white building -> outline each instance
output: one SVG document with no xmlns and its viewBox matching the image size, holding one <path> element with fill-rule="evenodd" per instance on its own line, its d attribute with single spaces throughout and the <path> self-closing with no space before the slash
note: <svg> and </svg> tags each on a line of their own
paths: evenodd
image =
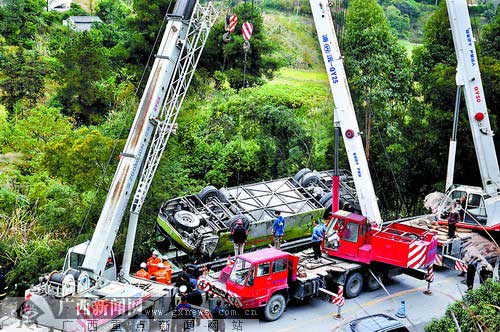
<svg viewBox="0 0 500 332">
<path fill-rule="evenodd" d="M 65 11 L 69 10 L 72 2 L 72 0 L 47 0 L 47 7 L 50 12 L 50 10 L 57 11 Z"/>
<path fill-rule="evenodd" d="M 102 21 L 99 17 L 95 16 L 71 16 L 67 19 L 63 21 L 63 25 L 68 27 L 76 31 L 87 31 L 91 29 L 93 24 L 96 23 L 101 23 Z"/>
</svg>

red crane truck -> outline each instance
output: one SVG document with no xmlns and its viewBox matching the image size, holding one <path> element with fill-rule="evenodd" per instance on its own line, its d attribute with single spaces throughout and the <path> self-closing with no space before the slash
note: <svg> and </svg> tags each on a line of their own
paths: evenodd
<svg viewBox="0 0 500 332">
<path fill-rule="evenodd" d="M 381 287 L 381 279 L 404 273 L 420 279 L 425 279 L 427 270 L 421 270 L 431 265 L 436 257 L 437 239 L 434 233 L 423 229 L 401 224 L 393 224 L 382 229 L 375 228 L 365 217 L 345 211 L 336 211 L 326 230 L 325 250 L 327 254 L 319 261 L 311 259 L 311 249 L 294 254 L 271 248 L 244 254 L 237 257 L 232 265 L 226 266 L 220 273 L 212 274 L 200 278 L 199 288 L 223 299 L 230 304 L 244 310 L 257 309 L 265 320 L 272 321 L 279 319 L 284 312 L 287 302 L 292 299 L 302 300 L 320 295 L 322 289 L 336 293 L 339 285 L 343 285 L 346 298 L 355 298 L 365 289 L 372 291 Z M 340 232 L 339 246 L 335 247 L 328 239 L 335 232 Z"/>
</svg>

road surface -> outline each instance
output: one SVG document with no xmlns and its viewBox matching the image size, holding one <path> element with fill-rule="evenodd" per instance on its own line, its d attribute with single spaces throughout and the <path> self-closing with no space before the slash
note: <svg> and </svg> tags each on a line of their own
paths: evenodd
<svg viewBox="0 0 500 332">
<path fill-rule="evenodd" d="M 443 270 L 435 272 L 435 280 L 431 285 L 432 295 L 423 294 L 427 284 L 423 281 L 403 275 L 393 278 L 392 282 L 385 285 L 386 290 L 380 289 L 374 292 L 366 292 L 354 299 L 347 299 L 341 311 L 342 319 L 336 319 L 337 307 L 332 304 L 316 299 L 311 300 L 308 304 L 289 306 L 280 320 L 273 322 L 265 322 L 253 320 L 226 319 L 226 332 L 232 331 L 247 332 L 293 332 L 340 331 L 351 320 L 372 314 L 383 313 L 394 317 L 400 306 L 401 300 L 406 302 L 406 319 L 400 319 L 412 332 L 423 332 L 425 325 L 434 318 L 442 317 L 448 305 L 462 298 L 467 287 L 462 283 L 457 271 Z M 201 326 L 195 327 L 194 331 L 208 331 L 208 321 L 202 321 Z M 155 331 L 160 330 L 155 324 Z"/>
<path fill-rule="evenodd" d="M 457 271 L 443 270 L 435 270 L 435 280 L 431 285 L 432 295 L 423 295 L 427 284 L 423 281 L 403 275 L 396 277 L 382 288 L 374 292 L 366 292 L 354 299 L 346 299 L 345 304 L 341 310 L 341 319 L 336 319 L 337 309 L 335 305 L 314 298 L 308 304 L 291 304 L 281 318 L 274 322 L 265 322 L 254 319 L 248 320 L 237 318 L 229 318 L 225 320 L 226 332 L 292 332 L 341 331 L 348 322 L 354 319 L 373 314 L 383 313 L 394 317 L 400 306 L 401 300 L 406 302 L 406 318 L 399 320 L 413 332 L 423 332 L 426 324 L 434 318 L 441 317 L 449 304 L 461 299 L 466 287 L 462 283 Z M 169 331 L 171 322 L 167 320 L 161 321 L 151 321 L 151 331 L 156 332 Z M 40 332 L 47 332 L 51 330 L 43 327 L 35 329 L 20 325 L 2 330 L 2 322 L 0 318 L 0 332 L 9 330 L 14 332 L 30 330 Z M 200 326 L 196 326 L 191 330 L 185 330 L 196 332 L 200 331 L 209 332 L 209 320 L 202 320 Z M 126 331 L 121 328 L 115 331 Z M 476 277 L 476 286 L 478 281 Z"/>
</svg>

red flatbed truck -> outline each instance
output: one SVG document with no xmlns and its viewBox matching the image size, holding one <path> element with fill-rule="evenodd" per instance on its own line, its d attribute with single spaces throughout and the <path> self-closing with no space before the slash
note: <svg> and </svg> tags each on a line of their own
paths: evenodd
<svg viewBox="0 0 500 332">
<path fill-rule="evenodd" d="M 437 239 L 434 233 L 415 227 L 398 224 L 391 225 L 383 229 L 372 228 L 366 217 L 344 211 L 338 211 L 333 216 L 332 222 L 327 227 L 326 238 L 335 231 L 341 231 L 340 245 L 336 250 L 326 239 L 325 254 L 319 262 L 312 259 L 311 249 L 294 254 L 271 248 L 261 250 L 241 255 L 236 258 L 234 264 L 226 266 L 220 273 L 212 274 L 200 278 L 200 288 L 221 298 L 230 304 L 243 310 L 258 309 L 265 320 L 272 321 L 280 318 L 289 300 L 294 299 L 302 300 L 320 295 L 321 289 L 336 293 L 339 285 L 343 285 L 346 298 L 356 298 L 364 288 L 372 291 L 381 287 L 380 279 L 404 273 L 423 280 L 427 273 L 427 267 L 433 263 L 436 253 Z"/>
</svg>

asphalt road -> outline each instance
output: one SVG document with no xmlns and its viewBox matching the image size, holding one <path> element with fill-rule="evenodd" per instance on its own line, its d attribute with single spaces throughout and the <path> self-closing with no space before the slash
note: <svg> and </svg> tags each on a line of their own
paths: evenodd
<svg viewBox="0 0 500 332">
<path fill-rule="evenodd" d="M 351 320 L 372 314 L 383 313 L 394 317 L 400 306 L 400 302 L 404 300 L 406 304 L 406 318 L 399 320 L 413 332 L 423 331 L 426 324 L 432 319 L 443 315 L 448 304 L 460 299 L 467 287 L 459 282 L 463 279 L 457 276 L 459 272 L 446 270 L 440 271 L 435 269 L 435 280 L 431 285 L 432 295 L 423 295 L 427 285 L 425 281 L 418 280 L 404 275 L 396 277 L 382 289 L 372 292 L 366 292 L 354 299 L 346 299 L 345 304 L 341 310 L 341 319 L 336 319 L 337 309 L 335 305 L 313 298 L 307 305 L 291 304 L 281 318 L 274 322 L 264 322 L 257 320 L 247 320 L 235 318 L 225 320 L 226 332 L 291 332 L 342 331 L 344 326 Z M 164 326 L 171 323 L 166 320 L 162 329 L 159 321 L 151 321 L 151 331 L 158 332 L 171 330 L 171 326 Z M 185 331 L 202 332 L 213 332 L 208 328 L 209 320 L 202 320 L 200 326 L 196 326 L 191 330 Z M 18 326 L 11 331 L 26 331 L 26 327 Z M 35 331 L 47 332 L 51 330 L 41 327 Z M 476 277 L 476 286 L 478 281 Z"/>
<path fill-rule="evenodd" d="M 372 314 L 383 313 L 393 317 L 400 307 L 400 303 L 403 299 L 406 304 L 406 319 L 399 319 L 412 331 L 417 332 L 424 331 L 424 326 L 434 318 L 441 317 L 444 313 L 448 304 L 460 299 L 467 287 L 459 282 L 463 279 L 459 277 L 457 271 L 442 270 L 444 271 L 435 271 L 435 280 L 431 285 L 432 295 L 426 295 L 422 293 L 426 288 L 426 282 L 403 275 L 395 277 L 390 284 L 385 285 L 387 292 L 383 289 L 372 292 L 366 292 L 354 299 L 347 299 L 341 311 L 342 319 L 336 319 L 337 307 L 315 298 L 305 305 L 290 305 L 280 320 L 273 322 L 263 322 L 232 319 L 226 319 L 226 331 L 254 332 L 292 332 L 339 331 L 351 320 Z M 201 326 L 196 328 L 195 331 L 208 331 L 208 321 L 202 321 Z"/>
</svg>

